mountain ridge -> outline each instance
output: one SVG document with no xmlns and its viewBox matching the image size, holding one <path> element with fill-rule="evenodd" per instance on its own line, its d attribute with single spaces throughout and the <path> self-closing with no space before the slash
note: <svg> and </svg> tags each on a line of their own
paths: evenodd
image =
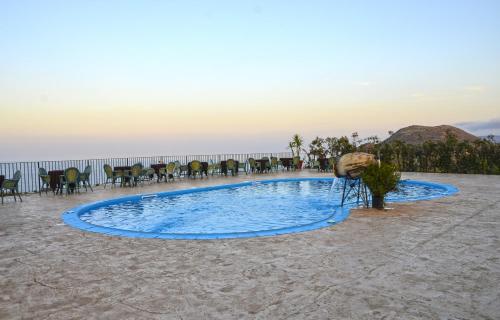
<svg viewBox="0 0 500 320">
<path fill-rule="evenodd" d="M 449 125 L 430 126 L 412 125 L 400 129 L 391 135 L 390 137 L 383 141 L 383 143 L 390 143 L 396 141 L 400 141 L 408 144 L 417 145 L 422 144 L 427 141 L 440 142 L 445 141 L 448 132 L 456 136 L 459 141 L 474 141 L 480 139 L 480 138 L 459 128 Z"/>
</svg>

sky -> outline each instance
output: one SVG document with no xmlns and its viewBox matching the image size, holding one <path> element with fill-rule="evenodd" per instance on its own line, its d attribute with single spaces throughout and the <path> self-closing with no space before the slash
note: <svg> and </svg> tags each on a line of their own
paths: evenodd
<svg viewBox="0 0 500 320">
<path fill-rule="evenodd" d="M 457 125 L 475 134 L 500 134 L 500 1 L 313 1 L 76 1 L 45 1 L 1 0 L 0 8 L 0 161 L 48 160 L 145 155 L 269 152 L 285 151 L 291 136 L 297 132 L 308 142 L 315 137 L 350 135 L 356 130 L 361 137 L 375 135 L 385 139 L 388 132 L 410 125 Z"/>
</svg>

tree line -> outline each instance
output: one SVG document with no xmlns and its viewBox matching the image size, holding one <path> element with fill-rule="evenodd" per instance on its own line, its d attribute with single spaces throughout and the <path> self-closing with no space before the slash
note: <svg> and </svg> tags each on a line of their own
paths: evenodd
<svg viewBox="0 0 500 320">
<path fill-rule="evenodd" d="M 376 154 L 382 161 L 394 164 L 400 171 L 411 172 L 460 173 L 477 174 L 500 174 L 500 144 L 496 143 L 492 136 L 474 141 L 459 141 L 456 136 L 448 132 L 444 141 L 437 142 L 427 141 L 418 145 L 409 144 L 402 141 L 381 142 L 376 135 L 361 140 L 355 131 L 349 140 L 348 136 L 323 138 L 317 137 L 310 142 L 308 146 L 304 146 L 304 139 L 295 133 L 288 145 L 294 156 L 298 155 L 303 157 L 307 166 L 312 168 L 317 160 L 330 157 L 337 158 L 346 153 L 358 151 Z"/>
</svg>

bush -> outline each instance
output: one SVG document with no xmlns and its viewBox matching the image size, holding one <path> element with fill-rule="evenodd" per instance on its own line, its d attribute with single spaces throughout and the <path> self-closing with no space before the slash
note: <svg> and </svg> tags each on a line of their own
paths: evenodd
<svg viewBox="0 0 500 320">
<path fill-rule="evenodd" d="M 379 197 L 383 198 L 389 192 L 395 190 L 400 180 L 400 173 L 397 171 L 395 166 L 390 164 L 385 163 L 381 163 L 380 166 L 377 164 L 372 164 L 367 167 L 361 175 L 363 181 L 367 186 L 371 192 L 373 197 Z"/>
</svg>

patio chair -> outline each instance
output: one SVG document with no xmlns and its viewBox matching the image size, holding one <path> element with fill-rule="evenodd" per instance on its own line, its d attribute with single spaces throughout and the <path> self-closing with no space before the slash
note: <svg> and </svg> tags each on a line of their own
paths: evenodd
<svg viewBox="0 0 500 320">
<path fill-rule="evenodd" d="M 185 177 L 187 175 L 188 171 L 188 165 L 180 165 L 179 169 L 178 173 L 179 171 L 179 177 Z"/>
<path fill-rule="evenodd" d="M 208 168 L 208 173 L 209 173 L 213 176 L 215 174 L 220 173 L 220 163 L 218 163 L 214 162 L 212 159 L 209 161 Z"/>
<path fill-rule="evenodd" d="M 22 202 L 22 199 L 18 189 L 19 182 L 21 178 L 21 173 L 18 169 L 14 174 L 12 179 L 5 179 L 0 187 L 0 191 L 1 201 L 2 205 L 4 202 L 4 196 L 6 195 L 5 191 L 10 191 L 14 198 L 15 202 L 17 202 L 16 195 L 16 193 L 19 198 L 20 202 Z"/>
<path fill-rule="evenodd" d="M 148 180 L 150 184 L 153 181 L 155 173 L 155 170 L 152 168 L 147 168 L 142 170 L 142 181 Z"/>
<path fill-rule="evenodd" d="M 244 162 L 239 161 L 241 162 L 238 163 L 238 169 L 242 169 L 245 173 L 246 174 L 248 174 L 249 167 L 248 160 Z"/>
<path fill-rule="evenodd" d="M 64 175 L 60 177 L 61 181 L 60 180 L 61 189 L 65 187 L 66 188 L 66 192 L 67 194 L 72 193 L 76 190 L 79 194 L 80 184 L 80 173 L 78 169 L 74 167 L 72 167 L 65 169 L 64 174 Z M 61 195 L 63 191 L 64 190 L 61 190 Z"/>
<path fill-rule="evenodd" d="M 175 168 L 175 175 L 180 178 L 181 170 L 181 164 L 177 159 L 175 162 L 174 160 Z"/>
<path fill-rule="evenodd" d="M 159 168 L 158 171 L 158 179 L 157 179 L 159 183 L 165 176 L 165 182 L 169 181 L 167 180 L 166 167 L 162 167 L 164 168 Z"/>
<path fill-rule="evenodd" d="M 226 162 L 226 176 L 228 173 L 230 169 L 231 171 L 231 175 L 234 176 L 236 172 L 236 164 L 234 160 L 232 159 L 228 159 Z"/>
<path fill-rule="evenodd" d="M 39 190 L 40 197 L 41 196 L 41 192 L 44 190 L 46 194 L 50 188 L 50 177 L 47 172 L 46 169 L 42 168 L 39 168 L 39 177 L 41 182 Z"/>
<path fill-rule="evenodd" d="M 250 170 L 252 173 L 257 172 L 260 170 L 260 163 L 256 162 L 254 158 L 250 158 L 249 157 L 248 162 L 250 166 Z"/>
<path fill-rule="evenodd" d="M 266 160 L 265 161 L 263 165 L 262 171 L 266 171 L 267 172 L 271 171 L 271 164 L 269 158 L 270 157 L 262 157 L 262 160 Z"/>
<path fill-rule="evenodd" d="M 80 181 L 87 192 L 87 186 L 91 189 L 92 193 L 93 191 L 90 181 L 90 176 L 92 171 L 92 167 L 89 165 L 87 165 L 82 173 L 80 173 L 80 178 L 79 176 Z"/>
<path fill-rule="evenodd" d="M 312 160 L 311 169 L 317 169 L 319 173 L 321 170 L 321 165 L 320 160 L 314 160 L 313 162 Z"/>
<path fill-rule="evenodd" d="M 275 171 L 278 172 L 279 170 L 279 162 L 277 157 L 271 157 L 271 171 Z"/>
<path fill-rule="evenodd" d="M 167 170 L 165 171 L 166 177 L 166 181 L 167 183 L 170 179 L 173 180 L 174 180 L 175 174 L 177 167 L 176 163 L 172 162 L 169 162 L 166 167 L 165 169 Z"/>
<path fill-rule="evenodd" d="M 136 163 L 131 167 L 130 174 L 130 178 L 132 186 L 137 186 L 138 183 L 142 183 L 143 181 L 143 174 L 144 176 L 142 164 L 138 163 Z"/>
<path fill-rule="evenodd" d="M 104 184 L 104 188 L 106 188 L 107 183 L 108 185 L 109 180 L 111 180 L 112 186 L 115 186 L 116 180 L 121 179 L 121 171 L 113 171 L 112 167 L 108 164 L 104 164 L 104 169 L 106 176 L 106 180 Z"/>
<path fill-rule="evenodd" d="M 196 174 L 199 174 L 201 178 L 203 177 L 202 172 L 202 166 L 201 162 L 197 160 L 192 160 L 190 164 L 191 174 L 194 178 L 196 178 Z"/>
</svg>

